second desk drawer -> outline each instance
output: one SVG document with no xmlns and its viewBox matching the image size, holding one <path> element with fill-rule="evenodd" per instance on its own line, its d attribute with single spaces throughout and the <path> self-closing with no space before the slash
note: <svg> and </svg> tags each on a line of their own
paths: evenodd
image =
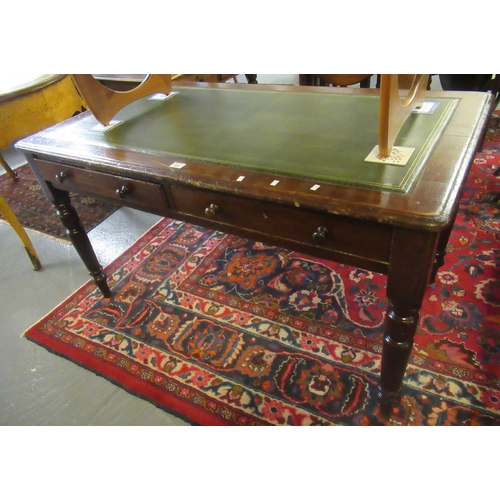
<svg viewBox="0 0 500 500">
<path fill-rule="evenodd" d="M 392 231 L 390 226 L 324 213 L 286 207 L 278 204 L 177 185 L 173 185 L 171 191 L 175 210 L 182 213 L 215 221 L 235 227 L 246 229 L 302 243 L 321 246 L 333 250 L 385 262 L 389 261 Z"/>
</svg>

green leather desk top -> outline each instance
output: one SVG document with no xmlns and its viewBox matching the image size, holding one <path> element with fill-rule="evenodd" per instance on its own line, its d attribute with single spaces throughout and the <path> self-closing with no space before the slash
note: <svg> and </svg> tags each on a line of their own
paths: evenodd
<svg viewBox="0 0 500 500">
<path fill-rule="evenodd" d="M 364 160 L 378 142 L 379 97 L 372 95 L 326 94 L 302 92 L 257 91 L 247 90 L 178 87 L 173 90 L 179 93 L 164 101 L 142 99 L 128 106 L 115 117 L 124 122 L 106 131 L 96 130 L 97 121 L 90 115 L 56 132 L 58 138 L 70 141 L 81 141 L 106 147 L 145 152 L 156 155 L 207 163 L 207 169 L 210 163 L 328 182 L 401 192 L 407 192 L 413 184 L 459 102 L 456 98 L 431 98 L 439 104 L 433 114 L 412 114 L 399 135 L 396 145 L 417 148 L 405 166 L 369 163 Z"/>
</svg>

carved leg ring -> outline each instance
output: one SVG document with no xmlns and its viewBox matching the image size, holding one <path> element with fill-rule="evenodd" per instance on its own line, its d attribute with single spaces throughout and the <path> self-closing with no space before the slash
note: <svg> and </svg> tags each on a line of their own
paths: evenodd
<svg viewBox="0 0 500 500">
<path fill-rule="evenodd" d="M 403 380 L 409 358 L 413 345 L 413 341 L 419 318 L 419 313 L 418 309 L 402 307 L 391 301 L 388 308 L 386 324 L 386 332 L 383 344 L 381 376 L 378 395 L 379 395 L 381 406 L 385 411 L 390 411 L 393 405 L 399 401 L 402 387 Z"/>
</svg>

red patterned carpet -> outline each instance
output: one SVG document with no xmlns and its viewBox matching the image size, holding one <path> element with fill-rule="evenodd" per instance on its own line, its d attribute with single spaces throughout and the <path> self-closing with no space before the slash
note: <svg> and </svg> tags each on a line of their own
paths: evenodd
<svg viewBox="0 0 500 500">
<path fill-rule="evenodd" d="M 56 214 L 55 210 L 44 194 L 30 167 L 26 164 L 16 169 L 18 179 L 15 183 L 6 175 L 0 175 L 0 192 L 25 228 L 69 243 L 69 238 L 65 235 L 65 230 Z M 95 227 L 118 209 L 118 205 L 72 194 L 72 203 L 78 212 L 83 225 L 88 232 Z M 0 215 L 0 220 L 5 223 L 3 219 Z"/>
<path fill-rule="evenodd" d="M 500 425 L 500 231 L 499 178 L 493 174 L 500 168 L 500 145 L 499 116 L 493 116 L 482 153 L 477 156 L 464 193 L 455 227 L 450 239 L 446 262 L 427 292 L 405 382 L 403 398 L 389 421 L 380 416 L 375 393 L 380 369 L 381 338 L 386 307 L 384 276 L 166 219 L 155 226 L 106 270 L 113 283 L 114 297 L 105 301 L 93 285 L 88 283 L 25 334 L 30 339 L 111 380 L 131 392 L 196 424 L 216 425 Z"/>
</svg>

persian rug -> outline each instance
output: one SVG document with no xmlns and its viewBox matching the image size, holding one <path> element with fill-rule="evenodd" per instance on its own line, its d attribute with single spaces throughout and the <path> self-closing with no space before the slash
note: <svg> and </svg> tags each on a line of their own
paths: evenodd
<svg viewBox="0 0 500 500">
<path fill-rule="evenodd" d="M 380 371 L 383 325 L 386 312 L 385 276 L 168 219 L 159 222 L 106 269 L 115 295 L 105 300 L 92 283 L 88 283 L 25 333 L 27 338 L 71 360 L 150 402 L 197 425 L 500 425 L 500 208 L 496 199 L 500 192 L 498 178 L 494 175 L 500 166 L 498 115 L 494 116 L 482 151 L 474 161 L 448 247 L 446 262 L 425 296 L 412 355 L 404 381 L 403 397 L 388 420 L 380 414 L 376 394 Z"/>
<path fill-rule="evenodd" d="M 6 175 L 0 175 L 0 192 L 16 215 L 25 229 L 34 231 L 68 243 L 71 242 L 65 233 L 65 229 L 57 216 L 53 207 L 44 194 L 30 167 L 26 164 L 15 170 L 18 175 L 18 181 L 14 182 Z M 79 215 L 82 223 L 88 232 L 117 210 L 119 206 L 111 203 L 99 201 L 92 198 L 71 194 L 72 202 Z M 0 215 L 0 222 L 6 222 Z"/>
</svg>

